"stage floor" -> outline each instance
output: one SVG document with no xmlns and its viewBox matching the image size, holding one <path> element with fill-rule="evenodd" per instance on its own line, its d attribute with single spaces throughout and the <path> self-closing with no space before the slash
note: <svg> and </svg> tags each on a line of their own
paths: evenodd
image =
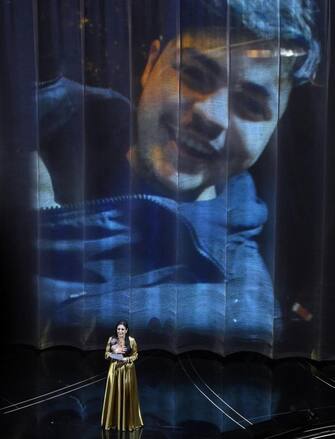
<svg viewBox="0 0 335 439">
<path fill-rule="evenodd" d="M 100 427 L 100 415 L 108 364 L 102 351 L 84 352 L 68 348 L 53 348 L 40 352 L 28 347 L 17 346 L 2 349 L 0 402 L 1 424 L 0 437 L 6 439 L 34 439 L 73 438 L 90 439 L 131 438 L 135 439 L 234 438 L 268 437 L 291 429 L 297 436 L 302 438 L 302 431 L 319 427 L 319 432 L 332 431 L 330 425 L 335 423 L 335 366 L 333 362 L 316 363 L 301 359 L 288 359 L 273 361 L 259 355 L 248 353 L 235 354 L 224 359 L 211 353 L 196 352 L 175 356 L 159 351 L 142 352 L 136 365 L 142 412 L 145 425 L 143 431 L 132 433 L 103 432 Z"/>
</svg>

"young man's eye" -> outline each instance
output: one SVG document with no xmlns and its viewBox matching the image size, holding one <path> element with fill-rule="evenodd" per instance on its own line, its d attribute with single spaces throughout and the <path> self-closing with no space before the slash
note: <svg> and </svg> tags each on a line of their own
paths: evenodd
<svg viewBox="0 0 335 439">
<path fill-rule="evenodd" d="M 217 78 L 215 78 L 212 72 L 208 72 L 202 67 L 195 64 L 186 64 L 182 63 L 180 64 L 173 64 L 173 68 L 177 70 L 180 74 L 180 78 L 181 82 L 191 89 L 200 93 L 207 94 L 213 92 L 217 87 Z"/>
<path fill-rule="evenodd" d="M 272 113 L 267 103 L 262 100 L 253 97 L 249 95 L 242 92 L 235 92 L 232 97 L 232 106 L 234 110 L 238 115 L 240 117 L 244 119 L 257 122 L 258 121 L 267 121 L 272 119 Z"/>
</svg>

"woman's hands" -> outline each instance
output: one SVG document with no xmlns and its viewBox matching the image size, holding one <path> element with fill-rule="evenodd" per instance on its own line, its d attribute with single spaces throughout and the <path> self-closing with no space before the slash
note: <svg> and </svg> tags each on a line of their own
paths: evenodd
<svg viewBox="0 0 335 439">
<path fill-rule="evenodd" d="M 121 346 L 117 344 L 113 345 L 111 345 L 111 351 L 108 355 L 109 358 L 112 358 L 112 354 L 119 354 L 123 355 L 126 351 L 126 347 L 125 346 Z M 125 361 L 125 358 L 121 359 L 123 360 L 118 360 L 118 363 L 119 361 L 122 365 Z M 128 356 L 127 359 L 126 361 L 128 361 Z"/>
<path fill-rule="evenodd" d="M 113 353 L 122 354 L 124 354 L 126 351 L 126 347 L 120 347 L 119 345 L 116 345 L 112 346 L 112 349 Z"/>
</svg>

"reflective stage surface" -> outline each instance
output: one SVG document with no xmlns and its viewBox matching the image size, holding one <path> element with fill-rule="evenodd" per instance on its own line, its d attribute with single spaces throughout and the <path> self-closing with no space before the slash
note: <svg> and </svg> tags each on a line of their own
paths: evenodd
<svg viewBox="0 0 335 439">
<path fill-rule="evenodd" d="M 142 412 L 145 426 L 140 432 L 130 433 L 104 432 L 100 429 L 100 418 L 106 375 L 108 366 L 102 351 L 87 352 L 66 348 L 54 348 L 40 352 L 28 347 L 3 348 L 4 353 L 1 365 L 1 429 L 0 434 L 1 438 L 30 439 L 77 438 L 90 439 L 131 438 L 135 439 L 186 438 L 228 438 L 285 437 L 332 437 L 330 426 L 335 418 L 335 363 L 315 363 L 302 359 L 286 359 L 274 361 L 255 354 L 245 353 L 230 356 L 224 359 L 206 352 L 193 352 L 176 357 L 161 351 L 142 352 L 136 364 Z M 290 430 L 290 436 L 282 434 Z"/>
</svg>

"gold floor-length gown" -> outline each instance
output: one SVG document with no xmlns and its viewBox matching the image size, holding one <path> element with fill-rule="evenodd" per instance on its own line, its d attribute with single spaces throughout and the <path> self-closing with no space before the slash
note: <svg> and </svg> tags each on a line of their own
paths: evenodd
<svg viewBox="0 0 335 439">
<path fill-rule="evenodd" d="M 137 345 L 134 338 L 129 337 L 131 351 L 129 357 L 129 362 L 120 366 L 117 361 L 112 360 L 109 369 L 105 391 L 101 422 L 101 426 L 107 430 L 113 428 L 124 431 L 128 430 L 132 431 L 143 426 L 143 423 L 139 403 L 136 374 L 134 362 L 138 358 Z M 106 347 L 105 358 L 108 358 L 108 354 L 111 353 L 111 339 L 109 339 Z"/>
</svg>

